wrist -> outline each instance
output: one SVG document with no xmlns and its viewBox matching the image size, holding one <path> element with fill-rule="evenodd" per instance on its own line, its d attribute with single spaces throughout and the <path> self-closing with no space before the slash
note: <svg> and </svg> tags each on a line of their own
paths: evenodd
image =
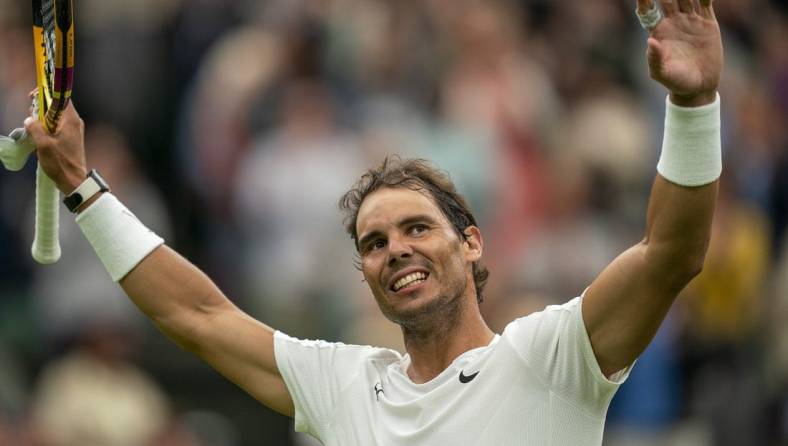
<svg viewBox="0 0 788 446">
<path fill-rule="evenodd" d="M 721 156 L 721 142 L 720 103 L 719 96 L 715 95 L 714 101 L 708 104 L 691 107 L 680 106 L 668 100 L 666 106 L 665 129 L 662 151 L 657 169 L 661 176 L 673 183 L 688 187 L 696 187 L 711 183 L 719 177 L 722 169 Z"/>
<path fill-rule="evenodd" d="M 688 95 L 683 95 L 671 92 L 670 95 L 670 102 L 676 106 L 685 107 L 698 107 L 710 104 L 716 101 L 717 97 L 717 90 L 715 89 L 708 92 L 699 93 Z"/>
<path fill-rule="evenodd" d="M 111 192 L 101 194 L 95 202 L 76 217 L 76 222 L 86 237 L 113 280 L 119 281 L 134 268 L 148 255 L 165 241 L 143 224 L 124 206 L 117 199 Z"/>
<path fill-rule="evenodd" d="M 65 174 L 61 180 L 56 182 L 58 189 L 62 192 L 64 196 L 68 196 L 72 193 L 80 186 L 87 176 L 87 171 L 83 169 L 74 173 L 69 174 Z"/>
<path fill-rule="evenodd" d="M 100 196 L 104 192 L 108 192 L 110 188 L 106 181 L 102 178 L 100 174 L 94 169 L 87 174 L 85 180 L 71 192 L 64 197 L 63 202 L 71 212 L 78 213 L 82 211 Z"/>
</svg>

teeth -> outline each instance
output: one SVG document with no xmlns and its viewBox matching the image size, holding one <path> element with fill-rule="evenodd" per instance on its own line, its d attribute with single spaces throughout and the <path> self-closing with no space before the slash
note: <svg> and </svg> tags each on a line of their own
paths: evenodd
<svg viewBox="0 0 788 446">
<path fill-rule="evenodd" d="M 423 272 L 415 272 L 408 275 L 400 279 L 395 283 L 393 287 L 394 291 L 397 291 L 410 284 L 417 281 L 421 281 L 426 280 L 427 274 Z"/>
</svg>

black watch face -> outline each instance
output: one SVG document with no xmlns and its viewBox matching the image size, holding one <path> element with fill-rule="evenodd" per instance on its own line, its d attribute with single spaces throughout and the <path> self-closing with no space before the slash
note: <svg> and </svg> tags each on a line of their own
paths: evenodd
<svg viewBox="0 0 788 446">
<path fill-rule="evenodd" d="M 78 193 L 74 193 L 66 197 L 65 197 L 63 201 L 66 206 L 71 212 L 75 211 L 78 206 L 83 202 L 83 197 Z"/>
</svg>

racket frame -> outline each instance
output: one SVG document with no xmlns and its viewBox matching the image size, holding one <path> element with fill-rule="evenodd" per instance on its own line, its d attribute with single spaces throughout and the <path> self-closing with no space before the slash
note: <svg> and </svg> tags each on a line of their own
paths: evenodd
<svg viewBox="0 0 788 446">
<path fill-rule="evenodd" d="M 37 104 L 38 118 L 50 134 L 55 133 L 61 116 L 71 97 L 73 82 L 74 52 L 73 0 L 32 0 L 34 45 L 36 68 L 36 77 L 38 89 Z M 44 264 L 54 263 L 60 258 L 61 252 L 58 239 L 59 221 L 60 193 L 53 182 L 43 171 L 39 163 L 36 176 L 36 200 L 35 233 L 31 251 L 33 258 L 38 262 Z M 45 21 L 53 21 L 54 28 L 51 43 L 46 39 Z M 42 9 L 45 3 L 52 3 L 52 17 L 45 17 Z"/>
</svg>

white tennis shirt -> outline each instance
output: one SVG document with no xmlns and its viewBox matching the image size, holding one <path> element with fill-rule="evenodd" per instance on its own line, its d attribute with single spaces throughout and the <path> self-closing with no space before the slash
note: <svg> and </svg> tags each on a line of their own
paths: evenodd
<svg viewBox="0 0 788 446">
<path fill-rule="evenodd" d="M 561 306 L 549 306 L 545 310 L 513 321 L 486 346 L 467 351 L 454 360 L 451 365 L 431 381 L 421 384 L 412 383 L 406 373 L 410 358 L 393 350 L 320 341 L 297 340 L 278 331 L 275 335 L 275 355 L 278 367 L 295 403 L 295 430 L 309 433 L 327 446 L 418 446 L 601 445 L 607 407 L 618 387 L 627 377 L 631 366 L 609 380 L 602 373 L 595 358 L 581 315 L 581 296 Z"/>
</svg>

